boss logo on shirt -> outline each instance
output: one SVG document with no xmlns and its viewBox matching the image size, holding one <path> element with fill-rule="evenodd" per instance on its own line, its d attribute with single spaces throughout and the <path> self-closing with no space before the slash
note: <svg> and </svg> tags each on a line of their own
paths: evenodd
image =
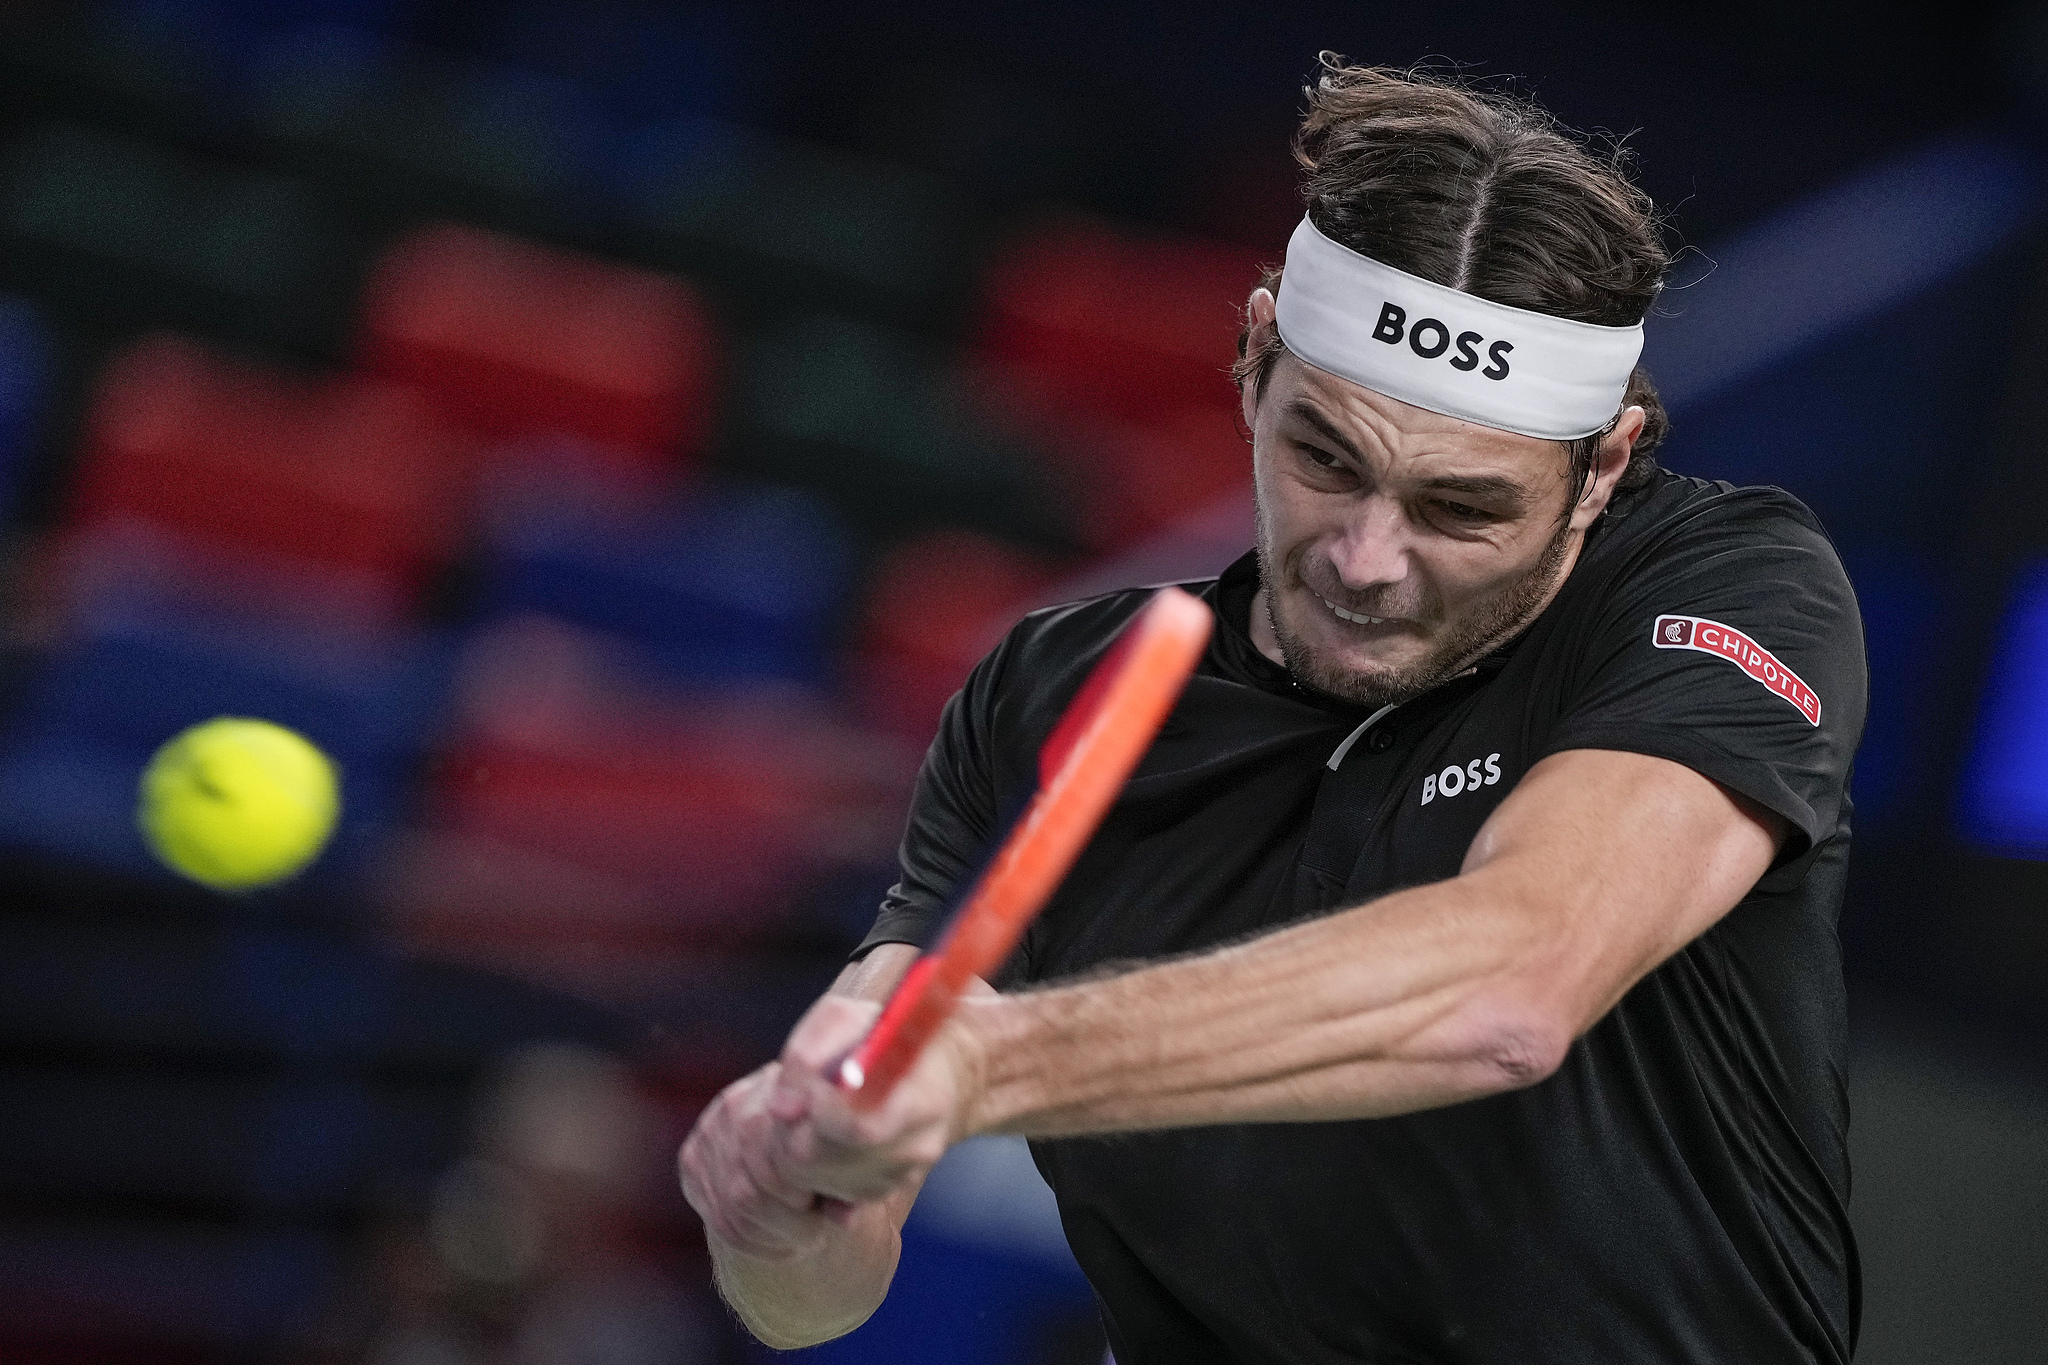
<svg viewBox="0 0 2048 1365">
<path fill-rule="evenodd" d="M 1499 765 L 1500 753 L 1488 754 L 1484 759 L 1473 759 L 1462 766 L 1454 764 L 1425 777 L 1420 804 L 1428 804 L 1439 796 L 1453 798 L 1465 792 L 1496 784 L 1502 779 Z"/>
<path fill-rule="evenodd" d="M 1821 704 L 1816 694 L 1790 669 L 1739 629 L 1704 618 L 1668 615 L 1658 617 L 1652 632 L 1652 644 L 1661 649 L 1686 649 L 1717 655 L 1734 663 L 1755 680 L 1793 704 L 1816 727 L 1821 717 Z"/>
<path fill-rule="evenodd" d="M 1433 317 L 1423 317 L 1408 327 L 1406 310 L 1393 302 L 1385 301 L 1372 334 L 1375 339 L 1388 344 L 1399 344 L 1405 336 L 1410 349 L 1420 358 L 1433 359 L 1442 356 L 1455 345 L 1455 355 L 1447 361 L 1455 370 L 1470 371 L 1478 367 L 1481 357 L 1475 348 L 1487 343 L 1482 333 L 1463 331 L 1454 338 L 1445 323 Z M 1491 363 L 1479 373 L 1487 379 L 1500 381 L 1511 372 L 1506 354 L 1515 348 L 1511 341 L 1497 340 L 1486 346 L 1486 357 Z"/>
</svg>

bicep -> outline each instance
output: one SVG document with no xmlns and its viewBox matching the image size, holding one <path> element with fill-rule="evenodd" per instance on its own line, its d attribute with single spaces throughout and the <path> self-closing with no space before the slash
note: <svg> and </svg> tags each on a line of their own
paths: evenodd
<svg viewBox="0 0 2048 1365">
<path fill-rule="evenodd" d="M 1743 898 L 1769 869 L 1788 828 L 1783 818 L 1678 762 L 1631 752 L 1577 748 L 1551 755 L 1532 768 L 1487 820 L 1468 851 L 1462 874 L 1549 921 L 1546 948 L 1528 984 L 1564 1013 L 1574 1035 L 1591 1026 L 1640 978 L 1706 930 Z"/>
</svg>

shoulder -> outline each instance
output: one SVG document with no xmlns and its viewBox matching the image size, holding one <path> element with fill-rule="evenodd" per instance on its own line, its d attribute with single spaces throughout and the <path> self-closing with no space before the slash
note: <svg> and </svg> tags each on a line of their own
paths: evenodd
<svg viewBox="0 0 2048 1365">
<path fill-rule="evenodd" d="M 1088 668 L 1106 652 L 1126 625 L 1149 603 L 1156 591 L 1165 586 L 1177 586 L 1212 604 L 1218 579 L 1211 578 L 1170 584 L 1157 584 L 1121 589 L 1040 609 L 1027 614 L 1012 628 L 1001 647 L 1009 654 L 1011 667 L 1026 666 L 1035 678 L 1068 667 Z"/>
<path fill-rule="evenodd" d="M 1741 573 L 1763 562 L 1800 564 L 1813 577 L 1847 584 L 1838 553 L 1815 514 L 1793 494 L 1774 486 L 1741 486 L 1674 474 L 1659 468 L 1648 485 L 1619 501 L 1605 519 L 1599 539 L 1587 552 L 1586 566 L 1609 585 L 1644 575 Z"/>
<path fill-rule="evenodd" d="M 1022 734 L 1033 734 L 1051 721 L 1081 687 L 1094 665 L 1108 652 L 1125 626 L 1148 604 L 1160 584 L 1116 590 L 1036 610 L 1021 618 L 977 669 L 977 680 L 989 717 L 999 728 L 1017 727 Z M 1213 604 L 1216 579 L 1205 579 L 1176 584 Z"/>
<path fill-rule="evenodd" d="M 1726 533 L 1776 534 L 1827 537 L 1816 515 L 1798 497 L 1775 485 L 1740 485 L 1677 474 L 1658 468 L 1646 485 L 1615 500 L 1606 519 L 1618 542 L 1627 542 L 1695 529 L 1712 529 Z"/>
<path fill-rule="evenodd" d="M 1815 515 L 1794 496 L 1776 487 L 1742 487 L 1662 472 L 1606 529 L 1560 592 L 1551 640 L 1590 670 L 1572 673 L 1585 680 L 1614 663 L 1666 670 L 1684 662 L 1667 654 L 1690 647 L 1688 632 L 1701 628 L 1750 643 L 1837 697 L 1860 696 L 1864 688 L 1862 625 L 1855 594 L 1840 557 Z"/>
</svg>

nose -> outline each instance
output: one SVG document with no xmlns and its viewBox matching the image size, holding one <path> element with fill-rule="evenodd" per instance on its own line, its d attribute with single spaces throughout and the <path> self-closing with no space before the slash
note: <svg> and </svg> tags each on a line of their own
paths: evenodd
<svg viewBox="0 0 2048 1365">
<path fill-rule="evenodd" d="M 1329 559 L 1344 587 L 1359 593 L 1400 583 L 1410 574 L 1410 529 L 1402 509 L 1396 500 L 1376 493 L 1361 498 L 1350 507 L 1350 513 L 1329 549 Z"/>
</svg>

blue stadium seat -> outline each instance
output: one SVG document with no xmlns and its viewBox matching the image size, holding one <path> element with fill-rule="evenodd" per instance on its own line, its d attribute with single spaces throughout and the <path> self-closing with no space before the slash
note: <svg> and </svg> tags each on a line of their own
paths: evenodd
<svg viewBox="0 0 2048 1365">
<path fill-rule="evenodd" d="M 361 1068 L 385 1059 L 397 1041 L 391 1019 L 402 973 L 396 963 L 377 953 L 319 933 L 254 922 L 236 925 L 179 920 L 175 910 L 133 924 L 69 923 L 59 914 L 39 922 L 18 915 L 0 921 L 0 1034 L 18 1044 L 65 1054 L 149 1058 L 197 1054 Z"/>
<path fill-rule="evenodd" d="M 35 441 L 51 381 L 49 341 L 36 314 L 24 303 L 0 296 L 0 528 L 4 528 L 19 512 L 22 485 L 33 457 Z"/>
<path fill-rule="evenodd" d="M 485 594 L 486 615 L 538 612 L 632 642 L 647 661 L 686 681 L 716 684 L 768 678 L 818 684 L 827 680 L 838 609 L 847 599 L 851 565 L 844 533 L 826 509 L 805 495 L 783 490 L 749 490 L 700 497 L 662 520 L 628 526 L 590 516 L 540 516 L 505 532 Z"/>
<path fill-rule="evenodd" d="M 330 1208 L 344 1205 L 356 1192 L 372 1100 L 362 1086 L 338 1079 L 278 1079 L 258 1074 L 198 1076 L 173 1072 L 43 1067 L 0 1068 L 11 1101 L 0 1119 L 0 1137 L 11 1157 L 0 1175 L 0 1188 L 20 1198 L 60 1194 L 269 1207 Z"/>
<path fill-rule="evenodd" d="M 128 39 L 170 48 L 188 65 L 202 65 L 213 74 L 230 82 L 246 78 L 249 57 L 265 40 L 283 29 L 313 25 L 342 27 L 365 32 L 390 33 L 402 26 L 415 6 L 407 0 L 113 0 L 102 10 L 101 26 Z"/>
</svg>

